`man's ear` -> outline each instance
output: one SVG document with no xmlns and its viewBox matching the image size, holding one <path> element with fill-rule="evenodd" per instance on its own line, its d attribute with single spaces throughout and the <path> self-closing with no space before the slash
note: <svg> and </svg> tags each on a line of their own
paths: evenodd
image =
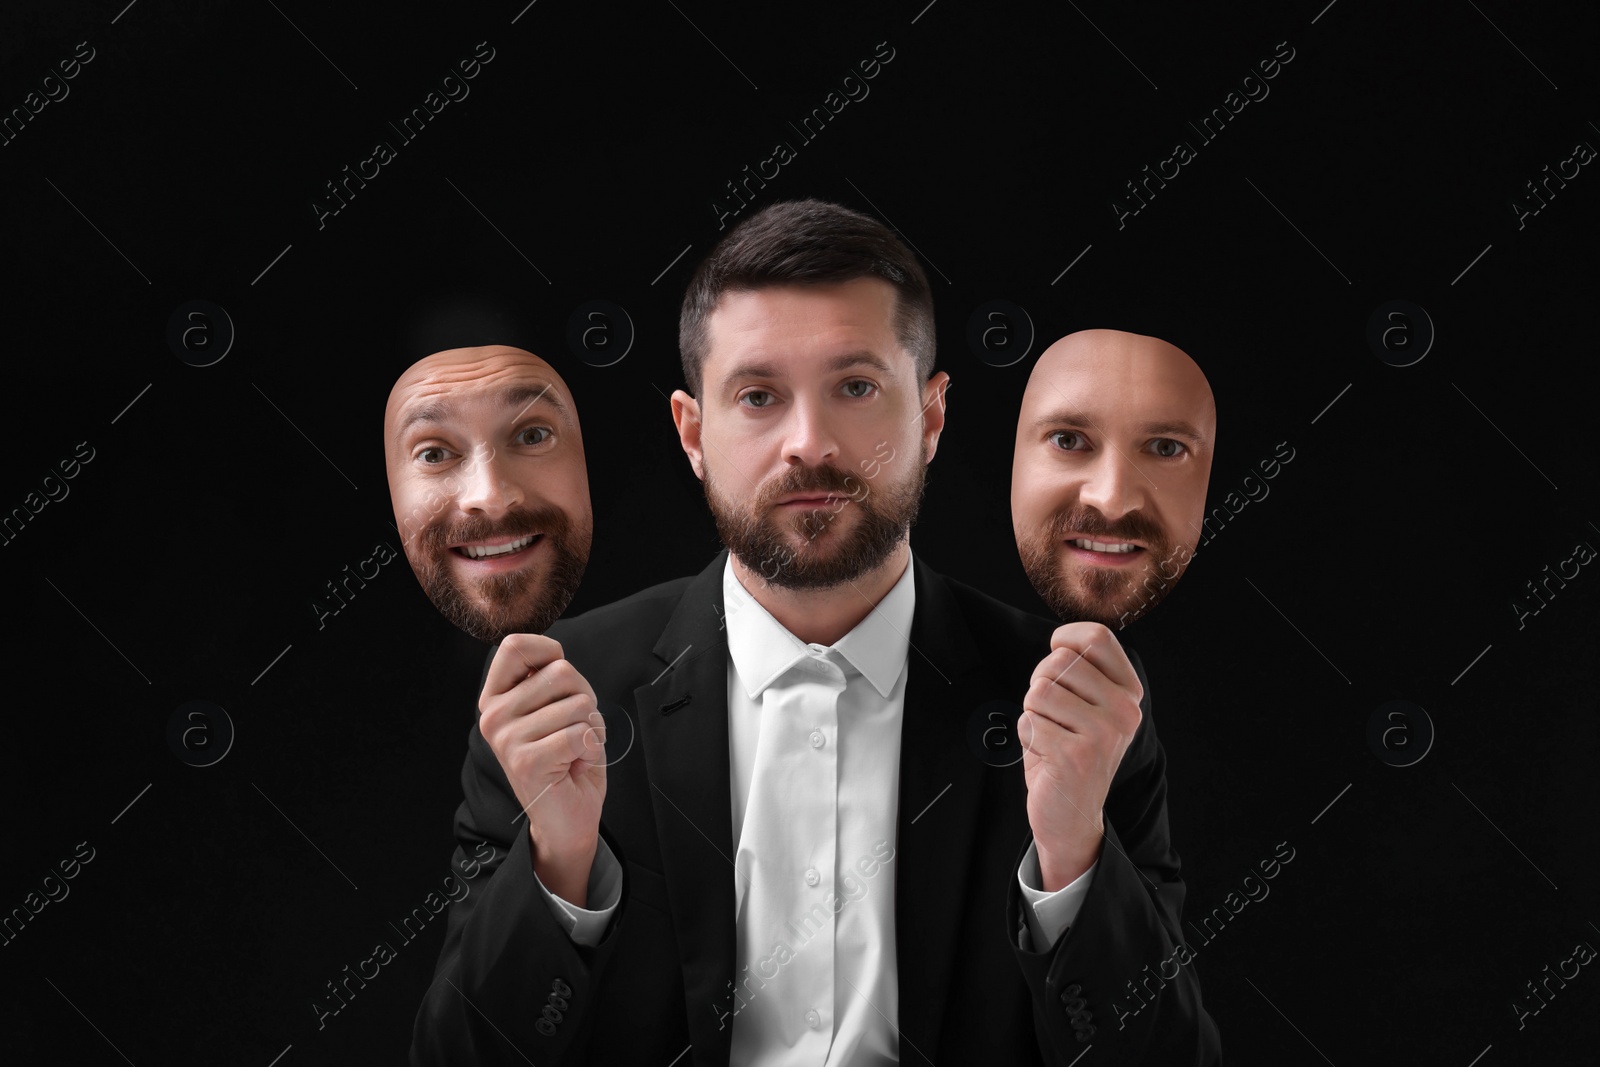
<svg viewBox="0 0 1600 1067">
<path fill-rule="evenodd" d="M 924 386 L 922 400 L 922 433 L 929 462 L 935 454 L 939 437 L 945 425 L 945 400 L 950 384 L 949 374 L 941 371 L 933 375 Z"/>
<path fill-rule="evenodd" d="M 704 480 L 702 453 L 700 407 L 696 399 L 680 389 L 674 391 L 670 399 L 673 419 L 679 435 L 681 445 L 697 478 Z"/>
</svg>

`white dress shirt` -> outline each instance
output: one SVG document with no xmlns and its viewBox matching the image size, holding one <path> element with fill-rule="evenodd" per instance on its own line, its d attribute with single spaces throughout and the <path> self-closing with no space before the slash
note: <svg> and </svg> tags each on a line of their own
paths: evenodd
<svg viewBox="0 0 1600 1067">
<path fill-rule="evenodd" d="M 831 647 L 804 643 L 788 631 L 741 586 L 729 558 L 723 580 L 728 657 L 729 757 L 737 907 L 731 1062 L 737 1064 L 782 1065 L 895 1064 L 898 1060 L 895 894 L 900 741 L 915 590 L 912 563 L 869 615 Z M 589 880 L 589 909 L 578 908 L 541 888 L 552 912 L 577 944 L 597 945 L 620 900 L 621 868 L 602 839 Z M 1036 850 L 1030 848 L 1018 872 L 1033 946 L 1049 949 L 1075 918 L 1096 868 L 1055 893 L 1041 891 Z"/>
</svg>

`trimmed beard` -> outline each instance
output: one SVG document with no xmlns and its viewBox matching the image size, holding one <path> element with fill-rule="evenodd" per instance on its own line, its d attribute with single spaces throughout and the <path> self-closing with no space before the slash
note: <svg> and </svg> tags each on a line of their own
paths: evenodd
<svg viewBox="0 0 1600 1067">
<path fill-rule="evenodd" d="M 870 480 L 828 465 L 814 467 L 792 466 L 781 476 L 761 486 L 753 502 L 745 507 L 723 496 L 707 464 L 702 488 L 723 544 L 748 569 L 772 585 L 794 590 L 826 589 L 852 582 L 883 564 L 908 534 L 917 517 L 926 482 L 927 452 L 924 443 L 913 472 L 903 482 L 868 485 Z M 849 502 L 813 509 L 785 521 L 773 514 L 780 496 L 811 492 L 834 495 Z M 860 512 L 853 529 L 846 531 L 834 526 L 835 519 L 847 507 Z M 798 548 L 791 544 L 796 536 L 805 540 Z"/>
<path fill-rule="evenodd" d="M 592 537 L 592 525 L 575 526 L 564 511 L 551 506 L 536 510 L 514 509 L 497 522 L 482 519 L 449 525 L 434 523 L 418 533 L 414 553 L 407 553 L 427 597 L 446 620 L 476 639 L 493 644 L 514 633 L 544 633 L 563 613 L 577 592 L 587 565 Z M 488 576 L 465 588 L 444 558 L 450 544 L 538 532 L 553 556 L 534 601 L 523 608 L 529 590 L 541 580 L 537 570 L 521 570 Z"/>
<path fill-rule="evenodd" d="M 1193 552 L 1186 546 L 1177 554 L 1164 529 L 1138 511 L 1131 512 L 1112 523 L 1096 509 L 1075 503 L 1053 513 L 1045 527 L 1032 538 L 1019 541 L 1019 555 L 1032 586 L 1057 617 L 1066 622 L 1088 619 L 1117 630 L 1150 610 L 1169 593 L 1183 573 Z M 1147 557 L 1143 566 L 1130 571 L 1096 566 L 1076 566 L 1070 576 L 1062 561 L 1064 539 L 1069 531 L 1094 539 L 1140 541 Z M 1183 557 L 1174 575 L 1165 575 L 1178 554 Z"/>
</svg>

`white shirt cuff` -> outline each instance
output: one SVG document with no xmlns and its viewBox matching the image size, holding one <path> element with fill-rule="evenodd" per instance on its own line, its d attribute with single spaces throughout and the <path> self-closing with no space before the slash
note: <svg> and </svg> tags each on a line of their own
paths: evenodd
<svg viewBox="0 0 1600 1067">
<path fill-rule="evenodd" d="M 622 880 L 621 867 L 605 840 L 600 838 L 587 885 L 587 901 L 600 903 L 592 910 L 578 907 L 550 892 L 535 873 L 534 877 L 553 915 L 575 944 L 590 947 L 597 945 L 603 936 L 611 918 L 620 903 Z"/>
<path fill-rule="evenodd" d="M 1071 883 L 1054 892 L 1047 892 L 1039 888 L 1042 881 L 1035 842 L 1024 857 L 1018 871 L 1018 882 L 1026 904 L 1023 910 L 1034 951 L 1048 951 L 1074 921 L 1088 892 L 1098 861 Z"/>
</svg>

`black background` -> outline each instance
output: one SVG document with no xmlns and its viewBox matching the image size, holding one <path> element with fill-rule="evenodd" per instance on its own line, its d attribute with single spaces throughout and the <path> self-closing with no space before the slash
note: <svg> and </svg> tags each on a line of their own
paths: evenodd
<svg viewBox="0 0 1600 1067">
<path fill-rule="evenodd" d="M 1172 598 L 1128 633 L 1150 666 L 1192 916 L 1213 908 L 1284 841 L 1296 857 L 1196 959 L 1230 1063 L 1588 1063 L 1598 1036 L 1593 965 L 1519 1026 L 1512 1000 L 1583 941 L 1600 947 L 1595 830 L 1597 575 L 1587 566 L 1520 628 L 1512 601 L 1581 542 L 1600 547 L 1591 426 L 1597 177 L 1587 165 L 1520 227 L 1510 200 L 1583 141 L 1597 147 L 1593 5 L 1535 8 L 1506 3 L 1068 4 L 1057 9 L 918 0 L 859 11 L 852 5 L 494 3 L 330 10 L 298 0 L 218 5 L 112 1 L 8 6 L 0 26 L 0 105 L 8 113 L 84 40 L 95 56 L 1 151 L 9 412 L 21 418 L 0 477 L 0 509 L 10 515 L 85 440 L 95 458 L 0 548 L 8 605 L 0 909 L 9 915 L 81 841 L 96 851 L 68 888 L 0 949 L 9 1045 L 66 1062 L 399 1062 L 444 929 L 403 944 L 389 928 L 443 883 L 482 650 L 438 618 L 400 557 L 319 625 L 312 601 L 384 542 L 396 549 L 379 430 L 388 387 L 406 364 L 393 325 L 416 302 L 450 289 L 509 295 L 543 331 L 530 346 L 561 369 L 581 407 L 595 507 L 595 547 L 575 612 L 701 567 L 718 546 L 664 400 L 679 384 L 675 315 L 687 276 L 716 239 L 724 185 L 788 140 L 798 152 L 755 202 L 816 195 L 878 214 L 916 246 L 934 283 L 950 411 L 913 547 L 942 571 L 1041 613 L 1010 539 L 1008 477 L 1016 408 L 1034 355 L 1059 335 L 1096 325 L 1161 334 L 1196 356 L 1219 398 L 1213 506 L 1286 441 L 1296 458 L 1205 547 Z M 638 336 L 620 364 L 589 368 L 565 348 L 567 316 L 591 298 L 626 307 Z M 1040 337 L 1027 360 L 999 369 L 967 348 L 967 316 L 996 297 L 1026 307 Z M 1421 763 L 1387 767 L 1367 745 L 1368 716 L 1392 698 L 1426 708 L 1437 736 Z M 168 316 L 194 298 L 225 307 L 238 334 L 221 363 L 190 367 L 166 343 Z M 1365 341 L 1372 310 L 1397 298 L 1425 307 L 1438 335 L 1421 363 L 1391 367 Z M 223 706 L 238 734 L 221 763 L 187 767 L 167 745 L 167 719 L 190 699 Z M 388 130 L 483 40 L 495 58 L 409 145 Z M 1188 129 L 1282 43 L 1294 56 L 1210 145 Z M 895 56 L 810 144 L 789 130 L 885 40 Z M 1111 200 L 1182 138 L 1199 155 L 1120 229 Z M 311 999 L 385 939 L 400 955 L 319 1030 Z M 382 139 L 398 156 L 320 228 L 311 201 Z"/>
</svg>

